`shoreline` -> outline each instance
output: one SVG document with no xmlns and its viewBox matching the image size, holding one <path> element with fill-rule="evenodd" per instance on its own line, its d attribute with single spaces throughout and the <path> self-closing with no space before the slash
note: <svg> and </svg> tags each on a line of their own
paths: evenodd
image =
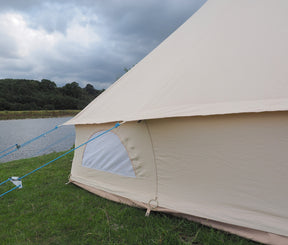
<svg viewBox="0 0 288 245">
<path fill-rule="evenodd" d="M 4 120 L 23 119 L 44 118 L 63 117 L 70 116 L 74 116 L 82 110 L 32 110 L 30 111 L 0 111 L 0 120 Z"/>
</svg>

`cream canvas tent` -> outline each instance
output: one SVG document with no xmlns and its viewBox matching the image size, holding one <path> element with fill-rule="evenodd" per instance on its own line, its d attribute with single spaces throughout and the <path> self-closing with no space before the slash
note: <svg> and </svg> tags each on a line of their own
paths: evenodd
<svg viewBox="0 0 288 245">
<path fill-rule="evenodd" d="M 288 0 L 208 0 L 203 7 L 138 64 L 66 124 L 74 124 L 76 129 L 76 146 L 111 127 L 117 122 L 125 122 L 124 124 L 75 152 L 70 181 L 94 193 L 112 200 L 153 210 L 175 213 L 214 227 L 266 243 L 277 244 L 288 244 L 288 112 Z"/>
</svg>

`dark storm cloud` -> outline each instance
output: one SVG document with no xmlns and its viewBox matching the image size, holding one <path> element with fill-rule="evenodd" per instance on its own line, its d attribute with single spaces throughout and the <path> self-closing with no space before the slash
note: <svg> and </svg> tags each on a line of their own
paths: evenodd
<svg viewBox="0 0 288 245">
<path fill-rule="evenodd" d="M 125 67 L 130 67 L 136 64 L 196 11 L 205 1 L 201 0 L 149 0 L 145 1 L 125 0 L 109 0 L 105 1 L 85 0 L 80 1 L 72 0 L 27 0 L 12 0 L 8 1 L 0 1 L 0 58 L 1 78 L 8 77 L 36 79 L 47 78 L 61 84 L 68 82 L 76 81 L 83 85 L 90 82 L 99 88 L 106 87 L 122 75 Z"/>
</svg>

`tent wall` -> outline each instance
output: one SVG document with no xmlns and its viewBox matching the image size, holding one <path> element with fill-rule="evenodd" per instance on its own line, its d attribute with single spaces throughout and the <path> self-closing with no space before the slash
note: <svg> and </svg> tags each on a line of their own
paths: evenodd
<svg viewBox="0 0 288 245">
<path fill-rule="evenodd" d="M 193 117 L 182 119 L 153 120 L 149 122 L 157 164 L 158 182 L 158 197 L 160 206 L 180 212 L 226 223 L 288 236 L 288 198 L 287 194 L 288 177 L 288 113 L 261 113 L 259 114 L 244 114 L 209 117 Z"/>
<path fill-rule="evenodd" d="M 146 201 L 154 198 L 155 194 L 154 192 L 156 184 L 155 171 L 155 165 L 153 157 L 153 151 L 151 145 L 150 137 L 144 124 L 142 124 L 131 122 L 132 123 L 127 123 L 118 128 L 113 131 L 120 139 L 127 151 L 131 160 L 135 172 L 136 178 L 127 177 L 103 171 L 100 171 L 82 166 L 83 154 L 86 148 L 80 148 L 75 153 L 71 173 L 71 180 L 105 191 L 109 193 L 119 195 L 134 200 L 146 202 Z M 111 128 L 115 124 L 111 123 L 110 124 L 96 125 L 76 125 L 76 146 L 88 140 L 94 133 Z"/>
<path fill-rule="evenodd" d="M 131 178 L 105 172 L 89 169 L 81 166 L 84 148 L 75 152 L 72 169 L 71 181 L 103 193 L 125 199 L 134 201 L 144 207 L 150 201 L 157 197 L 159 208 L 190 216 L 194 216 L 222 223 L 275 234 L 284 236 L 288 236 L 288 198 L 286 194 L 288 170 L 288 112 L 268 112 L 264 113 L 253 113 L 216 116 L 192 117 L 148 120 L 140 123 L 132 122 L 124 124 L 114 131 L 120 138 L 127 150 L 136 171 L 136 178 Z M 76 125 L 76 145 L 81 144 L 97 131 L 105 130 L 114 124 L 104 124 L 102 125 Z"/>
</svg>

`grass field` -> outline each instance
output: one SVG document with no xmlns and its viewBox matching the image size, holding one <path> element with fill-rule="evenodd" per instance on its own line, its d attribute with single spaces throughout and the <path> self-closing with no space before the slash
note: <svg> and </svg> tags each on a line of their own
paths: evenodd
<svg viewBox="0 0 288 245">
<path fill-rule="evenodd" d="M 92 194 L 71 184 L 66 185 L 72 161 L 72 154 L 64 157 L 35 173 L 23 179 L 23 189 L 16 190 L 0 198 L 0 245 L 57 244 L 61 245 L 106 244 L 177 244 L 230 245 L 251 245 L 256 243 L 248 240 L 203 226 L 184 219 L 179 218 L 161 213 L 152 212 L 149 217 L 145 217 L 145 210 L 135 208 L 112 202 Z M 22 176 L 62 153 L 53 153 L 44 156 L 0 164 L 0 182 L 12 176 Z M 14 186 L 10 182 L 0 186 L 0 194 Z"/>
<path fill-rule="evenodd" d="M 0 120 L 18 119 L 33 118 L 40 118 L 55 117 L 74 116 L 79 112 L 81 111 L 79 110 L 44 110 L 42 111 L 0 111 Z"/>
</svg>

